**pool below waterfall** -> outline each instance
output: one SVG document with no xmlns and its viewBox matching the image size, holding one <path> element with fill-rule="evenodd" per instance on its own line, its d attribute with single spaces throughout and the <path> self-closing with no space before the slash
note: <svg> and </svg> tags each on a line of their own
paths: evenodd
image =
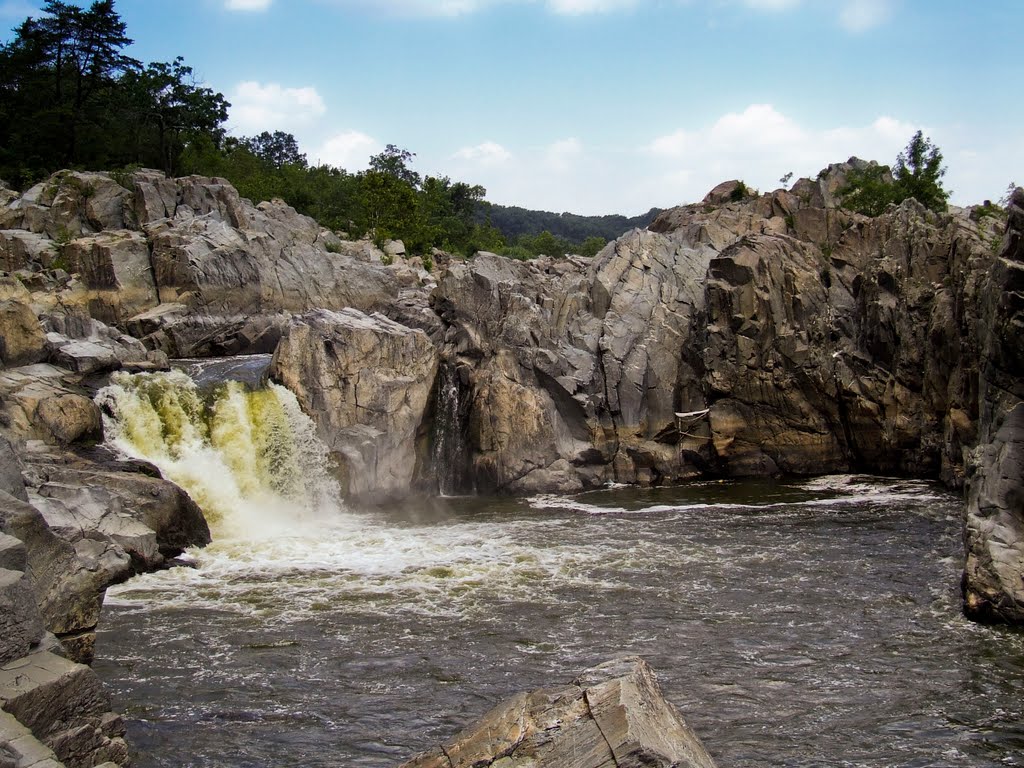
<svg viewBox="0 0 1024 768">
<path fill-rule="evenodd" d="M 966 622 L 959 612 L 962 500 L 929 483 L 853 476 L 789 482 L 706 482 L 668 489 L 613 488 L 572 497 L 419 499 L 385 510 L 361 513 L 326 504 L 287 523 L 232 524 L 208 549 L 191 553 L 196 566 L 143 576 L 110 590 L 101 623 L 95 667 L 127 719 L 138 768 L 196 766 L 393 766 L 412 753 L 443 741 L 498 702 L 521 690 L 567 682 L 582 669 L 621 653 L 640 654 L 653 665 L 666 692 L 723 768 L 774 766 L 1024 766 L 1024 633 Z"/>
</svg>

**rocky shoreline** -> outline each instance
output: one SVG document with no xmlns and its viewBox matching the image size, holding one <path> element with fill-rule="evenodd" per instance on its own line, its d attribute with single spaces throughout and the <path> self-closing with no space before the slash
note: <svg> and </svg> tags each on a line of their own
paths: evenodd
<svg viewBox="0 0 1024 768">
<path fill-rule="evenodd" d="M 112 713 L 88 664 L 105 587 L 143 571 L 168 566 L 185 548 L 209 542 L 209 528 L 192 499 L 144 463 L 122 461 L 102 446 L 102 414 L 91 398 L 113 370 L 162 370 L 170 359 L 273 352 L 272 377 L 292 389 L 330 448 L 348 498 L 372 502 L 437 489 L 442 474 L 454 489 L 484 493 L 576 492 L 614 482 L 663 485 L 701 476 L 732 477 L 857 471 L 938 478 L 952 487 L 967 486 L 965 612 L 979 620 L 1021 623 L 1024 614 L 1024 190 L 1014 192 L 1005 218 L 980 207 L 936 215 L 910 200 L 872 219 L 838 208 L 836 194 L 856 159 L 788 189 L 744 198 L 733 181 L 716 187 L 701 203 L 665 211 L 647 230 L 628 233 L 590 260 L 572 256 L 521 262 L 486 253 L 465 262 L 435 251 L 433 274 L 395 242 L 388 258 L 369 241 L 347 242 L 277 200 L 253 206 L 222 179 L 62 172 L 22 194 L 0 187 L 0 601 L 4 606 L 0 648 L 0 705 L 5 713 L 0 734 L 14 765 L 91 765 L 128 760 L 120 719 Z M 42 746 L 20 750 L 25 727 Z"/>
</svg>

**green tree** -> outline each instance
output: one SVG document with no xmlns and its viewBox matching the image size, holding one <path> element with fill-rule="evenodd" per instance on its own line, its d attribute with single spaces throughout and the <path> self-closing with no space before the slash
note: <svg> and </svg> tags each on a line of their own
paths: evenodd
<svg viewBox="0 0 1024 768">
<path fill-rule="evenodd" d="M 584 240 L 577 250 L 580 255 L 587 257 L 592 257 L 597 255 L 604 247 L 608 243 L 605 238 L 597 236 L 591 236 Z"/>
<path fill-rule="evenodd" d="M 357 222 L 363 232 L 374 232 L 374 239 L 379 245 L 389 238 L 397 238 L 413 240 L 416 236 L 417 224 L 417 200 L 414 188 L 400 178 L 389 173 L 376 170 L 369 170 L 359 175 L 358 212 Z"/>
<path fill-rule="evenodd" d="M 415 188 L 420 188 L 421 180 L 420 174 L 413 171 L 408 167 L 414 159 L 416 155 L 408 150 L 399 148 L 395 145 L 389 143 L 384 151 L 370 158 L 369 166 L 372 171 L 389 175 Z"/>
<path fill-rule="evenodd" d="M 940 185 L 946 170 L 942 165 L 942 154 L 921 131 L 917 131 L 897 158 L 896 163 L 891 171 L 889 167 L 875 164 L 849 173 L 846 184 L 839 192 L 844 208 L 871 216 L 878 216 L 891 204 L 898 204 L 909 198 L 913 198 L 927 208 L 936 212 L 946 211 L 949 192 Z"/>
<path fill-rule="evenodd" d="M 17 164 L 17 175 L 38 175 L 65 166 L 100 164 L 107 160 L 110 148 L 106 138 L 117 80 L 123 73 L 137 69 L 139 63 L 121 52 L 132 42 L 111 0 L 98 0 L 86 9 L 57 0 L 48 0 L 43 4 L 41 17 L 27 19 L 15 29 L 14 39 L 0 48 L 0 142 L 4 171 Z"/>
<path fill-rule="evenodd" d="M 845 186 L 839 192 L 843 207 L 865 215 L 874 217 L 883 214 L 890 204 L 897 201 L 897 191 L 888 166 L 873 164 L 861 170 L 855 169 L 849 172 Z"/>
<path fill-rule="evenodd" d="M 170 63 L 152 62 L 143 70 L 127 72 L 120 81 L 125 122 L 131 129 L 132 162 L 159 167 L 171 176 L 180 170 L 180 157 L 189 143 L 204 137 L 218 148 L 224 137 L 223 123 L 227 120 L 229 104 L 222 95 L 198 83 L 191 67 L 186 65 L 180 56 Z"/>
<path fill-rule="evenodd" d="M 942 165 L 943 157 L 939 149 L 919 130 L 913 136 L 905 149 L 898 155 L 893 174 L 898 197 L 902 200 L 912 197 L 929 209 L 938 212 L 946 211 L 949 192 L 942 187 L 941 180 L 947 171 Z"/>
<path fill-rule="evenodd" d="M 240 143 L 250 151 L 253 155 L 262 160 L 272 167 L 280 169 L 288 165 L 306 168 L 308 164 L 306 155 L 300 152 L 295 138 L 292 134 L 277 130 L 272 133 L 265 131 L 256 136 L 241 139 Z"/>
</svg>

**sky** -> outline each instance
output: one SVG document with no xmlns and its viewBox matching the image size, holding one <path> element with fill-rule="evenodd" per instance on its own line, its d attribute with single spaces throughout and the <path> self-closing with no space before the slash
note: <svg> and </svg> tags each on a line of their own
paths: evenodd
<svg viewBox="0 0 1024 768">
<path fill-rule="evenodd" d="M 764 192 L 778 188 L 784 175 L 807 176 L 853 155 L 890 164 L 918 129 L 943 151 L 952 204 L 963 205 L 999 199 L 1013 180 L 1024 184 L 1024 104 L 1018 89 L 1020 34 L 1024 27 L 1024 0 L 531 0 L 115 0 L 134 42 L 127 53 L 145 62 L 184 58 L 201 79 L 232 102 L 228 130 L 239 137 L 280 129 L 293 134 L 310 161 L 359 171 L 389 143 L 416 153 L 413 170 L 485 186 L 493 203 L 580 214 L 635 213 L 699 201 L 717 182 L 737 178 Z M 0 0 L 0 29 L 9 30 L 42 4 L 28 0 Z"/>
</svg>

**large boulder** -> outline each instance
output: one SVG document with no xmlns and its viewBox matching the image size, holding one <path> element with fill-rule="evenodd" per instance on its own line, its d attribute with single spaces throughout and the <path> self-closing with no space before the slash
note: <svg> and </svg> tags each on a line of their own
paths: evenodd
<svg viewBox="0 0 1024 768">
<path fill-rule="evenodd" d="M 714 768 L 714 762 L 676 708 L 665 699 L 650 667 L 640 658 L 626 656 L 588 670 L 567 686 L 519 694 L 497 707 L 442 746 L 423 753 L 402 764 L 401 768 L 610 768 Z"/>
<path fill-rule="evenodd" d="M 84 289 L 78 293 L 78 300 L 89 309 L 91 316 L 108 324 L 119 324 L 139 313 L 157 305 L 157 291 L 151 266 L 149 245 L 143 233 L 125 230 L 107 230 L 99 233 L 74 239 L 63 248 L 66 269 L 80 274 Z"/>
<path fill-rule="evenodd" d="M 58 636 L 69 656 L 80 661 L 90 661 L 105 588 L 135 573 L 163 567 L 187 547 L 210 543 L 210 532 L 199 508 L 179 487 L 145 472 L 156 473 L 151 467 L 112 460 L 97 448 L 95 460 L 37 445 L 33 450 L 23 451 L 20 458 L 26 485 L 20 490 L 31 504 L 0 490 L 0 532 L 24 542 L 26 572 L 30 578 L 35 600 L 47 630 Z"/>
<path fill-rule="evenodd" d="M 294 318 L 274 355 L 270 375 L 294 392 L 304 411 L 311 416 L 343 473 L 345 489 L 350 496 L 398 495 L 409 490 L 415 476 L 425 427 L 424 421 L 438 369 L 438 353 L 425 333 L 401 325 L 379 314 L 367 315 L 353 308 L 339 311 L 319 310 Z"/>
<path fill-rule="evenodd" d="M 28 305 L 16 300 L 0 301 L 0 366 L 9 368 L 32 364 L 45 360 L 47 356 L 45 334 L 36 315 Z"/>
</svg>

